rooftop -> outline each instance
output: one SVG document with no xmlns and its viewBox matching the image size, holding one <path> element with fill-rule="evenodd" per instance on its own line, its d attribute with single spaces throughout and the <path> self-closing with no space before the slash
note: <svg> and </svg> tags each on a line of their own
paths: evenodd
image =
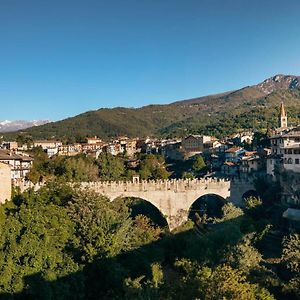
<svg viewBox="0 0 300 300">
<path fill-rule="evenodd" d="M 33 161 L 33 158 L 29 156 L 28 156 L 17 154 L 8 150 L 1 150 L 0 148 L 0 160 L 16 160 L 29 161 Z"/>
<path fill-rule="evenodd" d="M 242 150 L 242 148 L 238 147 L 232 147 L 228 149 L 224 152 L 229 153 L 234 153 Z"/>
</svg>

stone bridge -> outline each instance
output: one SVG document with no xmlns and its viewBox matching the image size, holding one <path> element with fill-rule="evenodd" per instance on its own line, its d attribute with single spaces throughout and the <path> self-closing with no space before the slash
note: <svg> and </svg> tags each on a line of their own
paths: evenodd
<svg viewBox="0 0 300 300">
<path fill-rule="evenodd" d="M 118 198 L 133 197 L 140 198 L 149 202 L 157 208 L 167 220 L 170 230 L 172 230 L 185 222 L 188 218 L 189 211 L 193 203 L 202 196 L 210 194 L 217 195 L 228 201 L 232 202 L 237 206 L 243 206 L 243 195 L 247 192 L 254 189 L 253 184 L 249 181 L 208 178 L 206 179 L 197 179 L 191 180 L 189 179 L 148 181 L 106 182 L 90 182 L 82 183 L 82 186 L 88 188 L 106 196 L 112 201 Z"/>
</svg>

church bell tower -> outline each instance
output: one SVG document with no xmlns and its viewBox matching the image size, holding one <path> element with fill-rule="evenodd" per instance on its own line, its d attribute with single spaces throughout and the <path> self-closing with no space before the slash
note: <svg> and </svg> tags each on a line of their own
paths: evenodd
<svg viewBox="0 0 300 300">
<path fill-rule="evenodd" d="M 282 128 L 286 128 L 288 127 L 287 120 L 287 115 L 285 111 L 285 108 L 283 102 L 282 102 L 280 107 L 279 122 L 279 127 Z"/>
</svg>

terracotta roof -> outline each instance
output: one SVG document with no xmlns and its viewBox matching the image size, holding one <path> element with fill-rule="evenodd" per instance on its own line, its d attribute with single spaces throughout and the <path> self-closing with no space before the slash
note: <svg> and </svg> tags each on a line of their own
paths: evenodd
<svg viewBox="0 0 300 300">
<path fill-rule="evenodd" d="M 252 156 L 258 153 L 255 151 L 246 151 L 244 154 L 244 156 Z"/>
<path fill-rule="evenodd" d="M 224 152 L 229 153 L 234 153 L 240 150 L 242 150 L 242 148 L 238 147 L 232 147 L 228 149 Z"/>
<path fill-rule="evenodd" d="M 236 164 L 232 162 L 228 161 L 224 162 L 224 165 L 231 166 L 235 166 Z"/>
</svg>

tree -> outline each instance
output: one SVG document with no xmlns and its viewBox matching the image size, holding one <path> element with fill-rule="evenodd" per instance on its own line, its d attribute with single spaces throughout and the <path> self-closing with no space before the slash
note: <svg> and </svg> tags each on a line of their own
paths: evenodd
<svg viewBox="0 0 300 300">
<path fill-rule="evenodd" d="M 167 179 L 170 175 L 168 171 L 166 170 L 165 161 L 163 157 L 159 155 L 148 154 L 150 155 L 145 155 L 141 157 L 141 161 L 139 167 L 139 173 L 142 179 L 146 180 L 149 179 Z"/>
<path fill-rule="evenodd" d="M 222 211 L 223 217 L 217 221 L 222 222 L 230 220 L 233 220 L 238 218 L 242 216 L 243 214 L 243 212 L 241 208 L 235 206 L 233 203 L 229 202 L 225 204 L 224 204 L 222 208 Z"/>
<path fill-rule="evenodd" d="M 195 262 L 189 260 L 183 259 L 178 261 L 174 264 L 182 273 L 180 281 L 180 290 L 185 290 L 188 294 L 187 299 L 193 299 L 197 298 L 207 300 L 231 299 L 252 300 L 259 299 L 272 300 L 275 298 L 266 290 L 259 287 L 258 285 L 247 282 L 246 277 L 239 270 L 233 269 L 227 265 L 219 265 L 214 269 L 201 266 Z"/>
<path fill-rule="evenodd" d="M 122 179 L 125 174 L 125 169 L 124 162 L 121 158 L 117 156 L 113 156 L 112 154 L 102 152 L 99 156 L 97 160 L 97 162 L 99 169 L 99 176 L 101 180 L 118 180 Z"/>
<path fill-rule="evenodd" d="M 75 224 L 76 231 L 75 232 L 78 241 L 76 246 L 81 253 L 84 261 L 91 262 L 95 257 L 102 258 L 112 257 L 118 254 L 123 250 L 127 250 L 132 248 L 131 244 L 129 243 L 132 232 L 133 222 L 130 216 L 128 209 L 125 207 L 116 211 L 110 202 L 106 197 L 87 191 L 84 192 L 80 191 L 69 204 L 68 209 L 68 213 L 71 219 Z"/>
<path fill-rule="evenodd" d="M 245 203 L 246 209 L 250 209 L 248 210 L 254 209 L 262 205 L 262 200 L 258 197 L 259 198 L 255 197 L 248 197 L 245 201 Z"/>
<path fill-rule="evenodd" d="M 160 228 L 151 223 L 151 221 L 148 217 L 141 215 L 137 215 L 134 219 L 134 226 L 133 231 L 131 235 L 131 238 L 130 243 L 136 247 L 150 243 L 154 241 L 158 240 L 162 232 Z"/>
<path fill-rule="evenodd" d="M 80 157 L 72 157 L 68 158 L 64 161 L 64 165 L 63 167 L 64 171 L 63 176 L 67 181 L 82 181 L 80 182 L 89 181 L 95 181 L 99 179 L 98 174 L 98 167 L 92 160 L 87 157 L 83 156 L 78 156 Z"/>
<path fill-rule="evenodd" d="M 188 172 L 183 172 L 182 174 L 182 178 L 185 179 L 193 179 L 196 177 L 192 174 L 194 173 Z"/>
<path fill-rule="evenodd" d="M 231 246 L 229 252 L 227 255 L 227 260 L 231 265 L 233 267 L 240 270 L 246 274 L 248 274 L 252 269 L 256 269 L 260 266 L 259 265 L 262 260 L 262 256 L 259 252 L 253 245 L 253 234 L 248 234 L 243 237 L 242 241 L 232 247 Z"/>
<path fill-rule="evenodd" d="M 77 272 L 79 270 L 79 266 L 68 251 L 64 251 L 66 247 L 73 242 L 74 232 L 75 228 L 73 223 L 68 216 L 64 207 L 50 203 L 46 204 L 41 197 L 36 201 L 39 196 L 31 192 L 28 192 L 20 196 L 19 205 L 16 205 L 11 202 L 4 205 L 0 206 L 0 210 L 6 215 L 4 223 L 0 230 L 0 288 L 2 293 L 18 293 L 24 291 L 30 294 L 29 298 L 38 299 L 61 299 L 79 297 L 82 293 L 82 275 L 78 275 L 74 276 L 73 281 L 69 282 L 62 280 L 60 285 L 51 285 L 50 282 Z M 30 278 L 30 289 L 25 290 L 27 278 Z"/>
<path fill-rule="evenodd" d="M 284 238 L 283 242 L 282 259 L 287 268 L 290 272 L 299 274 L 300 272 L 300 235 L 295 233 L 288 236 Z"/>
<path fill-rule="evenodd" d="M 289 293 L 290 298 L 299 298 L 300 296 L 300 239 L 300 235 L 295 233 L 284 238 L 283 242 L 282 259 L 282 265 L 286 268 L 289 273 L 288 276 L 289 280 L 284 286 L 284 292 Z"/>
<path fill-rule="evenodd" d="M 206 166 L 206 165 L 202 156 L 198 155 L 194 158 L 192 166 L 192 170 L 195 172 L 199 172 L 203 170 Z"/>
</svg>

